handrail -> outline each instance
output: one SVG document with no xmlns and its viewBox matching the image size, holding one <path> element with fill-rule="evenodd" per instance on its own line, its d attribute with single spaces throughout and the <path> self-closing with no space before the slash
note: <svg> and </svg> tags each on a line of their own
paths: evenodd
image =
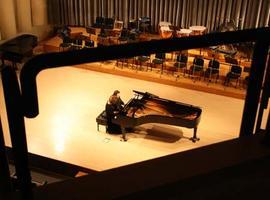
<svg viewBox="0 0 270 200">
<path fill-rule="evenodd" d="M 270 155 L 270 150 L 268 146 L 260 145 L 265 134 L 258 134 L 252 138 L 248 137 L 238 139 L 234 139 L 202 147 L 161 157 L 103 171 L 99 173 L 76 178 L 35 188 L 33 189 L 36 199 L 43 200 L 51 199 L 49 200 L 63 199 L 67 200 L 96 199 L 179 199 L 171 197 L 174 186 L 181 183 L 189 184 L 188 180 L 195 177 L 209 174 L 222 169 L 233 174 L 233 182 L 242 189 L 246 187 L 247 176 L 242 175 L 244 184 L 235 181 L 240 172 L 232 169 L 232 166 L 244 165 L 243 170 L 250 166 L 250 162 L 247 166 L 245 163 L 263 158 Z M 166 198 L 160 197 L 160 190 L 166 185 L 173 187 L 166 190 Z M 208 180 L 200 178 L 196 180 L 200 187 L 204 187 Z M 178 193 L 188 193 L 185 188 L 177 186 Z M 139 193 L 147 193 L 140 198 L 128 198 Z M 224 180 L 225 177 L 219 174 L 218 178 L 214 179 L 214 184 L 218 180 Z M 198 197 L 206 194 L 203 190 L 194 195 Z M 258 190 L 254 189 L 255 195 L 264 190 L 266 195 L 267 189 Z M 267 183 L 261 188 L 267 188 Z M 147 195 L 148 190 L 153 192 Z M 198 189 L 193 187 L 190 191 Z M 257 185 L 258 189 L 261 185 Z M 194 194 L 190 194 L 192 198 Z"/>
</svg>

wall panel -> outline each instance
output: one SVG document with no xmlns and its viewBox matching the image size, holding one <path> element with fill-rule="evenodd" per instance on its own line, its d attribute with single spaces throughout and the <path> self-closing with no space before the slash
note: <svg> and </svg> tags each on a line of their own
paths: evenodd
<svg viewBox="0 0 270 200">
<path fill-rule="evenodd" d="M 192 25 L 202 25 L 207 27 L 211 31 L 215 31 L 220 25 L 226 21 L 231 20 L 235 22 L 236 27 L 243 28 L 254 28 L 269 25 L 270 0 L 260 0 L 256 1 L 250 0 L 48 0 L 48 5 L 49 19 L 51 24 L 61 25 L 62 24 L 84 26 L 89 26 L 93 24 L 97 16 L 114 17 L 119 20 L 123 20 L 126 27 L 129 20 L 133 19 L 137 19 L 140 17 L 147 16 L 151 18 L 152 25 L 157 31 L 157 26 L 160 21 L 168 21 L 175 25 L 183 28 L 187 28 Z"/>
</svg>

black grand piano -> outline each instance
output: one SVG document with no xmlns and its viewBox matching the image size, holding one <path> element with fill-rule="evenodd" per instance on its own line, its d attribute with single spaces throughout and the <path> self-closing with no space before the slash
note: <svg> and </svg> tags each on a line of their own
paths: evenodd
<svg viewBox="0 0 270 200">
<path fill-rule="evenodd" d="M 19 63 L 24 63 L 28 57 L 29 59 L 33 54 L 33 48 L 37 46 L 37 36 L 30 34 L 21 34 L 19 35 L 18 35 L 13 38 L 6 40 L 0 42 L 0 56 L 2 63 L 3 64 L 4 64 L 6 60 L 11 61 L 14 68 L 16 68 L 16 64 Z"/>
<path fill-rule="evenodd" d="M 165 124 L 190 128 L 194 128 L 193 136 L 189 139 L 195 142 L 199 140 L 197 136 L 197 128 L 200 121 L 202 109 L 201 108 L 187 104 L 182 103 L 162 98 L 147 92 L 134 91 L 135 97 L 129 100 L 129 101 L 124 107 L 120 114 L 115 117 L 111 122 L 121 126 L 123 136 L 123 140 L 126 141 L 126 128 L 132 128 L 138 126 L 142 124 L 151 123 L 158 123 Z M 97 123 L 104 123 L 104 111 L 102 116 L 102 114 L 97 117 Z M 101 119 L 103 115 L 103 120 Z"/>
</svg>

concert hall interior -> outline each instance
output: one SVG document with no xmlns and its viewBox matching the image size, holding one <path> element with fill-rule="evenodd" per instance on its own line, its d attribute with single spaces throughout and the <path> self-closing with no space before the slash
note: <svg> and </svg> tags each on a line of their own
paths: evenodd
<svg viewBox="0 0 270 200">
<path fill-rule="evenodd" d="M 0 122 L 0 199 L 143 199 L 147 198 L 168 199 L 202 199 L 261 197 L 266 193 L 270 178 L 270 115 L 270 46 L 270 0 L 264 0 L 129 0 L 16 0 L 12 1 L 0 1 Z M 118 94 L 125 105 L 117 105 Z"/>
</svg>

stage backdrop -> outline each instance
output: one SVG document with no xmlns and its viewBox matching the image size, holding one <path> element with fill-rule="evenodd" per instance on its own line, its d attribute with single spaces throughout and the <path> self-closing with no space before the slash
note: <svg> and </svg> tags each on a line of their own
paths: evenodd
<svg viewBox="0 0 270 200">
<path fill-rule="evenodd" d="M 242 29 L 269 26 L 270 6 L 270 0 L 47 0 L 48 4 L 49 20 L 51 24 L 60 25 L 64 24 L 78 26 L 89 26 L 93 24 L 97 16 L 112 17 L 116 19 L 124 21 L 125 27 L 130 19 L 136 19 L 140 17 L 146 16 L 151 18 L 151 23 L 154 30 L 157 30 L 158 23 L 161 21 L 166 21 L 170 22 L 174 25 L 183 28 L 187 28 L 193 25 L 202 25 L 207 27 L 209 31 L 215 31 L 220 25 L 229 20 L 233 20 L 238 29 Z"/>
</svg>

